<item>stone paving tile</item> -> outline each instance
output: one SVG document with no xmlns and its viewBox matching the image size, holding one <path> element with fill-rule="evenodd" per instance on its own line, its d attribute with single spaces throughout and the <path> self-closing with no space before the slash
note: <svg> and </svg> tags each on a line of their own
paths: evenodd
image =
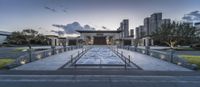
<svg viewBox="0 0 200 87">
<path fill-rule="evenodd" d="M 75 50 L 62 53 L 48 57 L 37 61 L 35 61 L 31 63 L 26 64 L 15 68 L 12 70 L 56 70 L 62 66 L 70 60 L 71 55 L 77 55 L 79 50 L 80 51 L 82 50 L 80 49 L 76 50 Z"/>
<path fill-rule="evenodd" d="M 123 51 L 123 53 L 127 55 L 124 56 L 128 57 L 129 54 L 131 57 L 131 61 L 133 61 L 133 62 L 144 70 L 160 71 L 193 71 L 191 70 L 190 70 L 181 66 L 176 65 L 162 60 L 146 55 L 139 53 L 126 50 L 122 49 L 119 49 L 119 52 Z"/>
</svg>

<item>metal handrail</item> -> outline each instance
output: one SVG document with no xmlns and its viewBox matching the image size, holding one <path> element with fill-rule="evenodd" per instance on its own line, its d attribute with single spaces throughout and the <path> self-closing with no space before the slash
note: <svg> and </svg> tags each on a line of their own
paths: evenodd
<svg viewBox="0 0 200 87">
<path fill-rule="evenodd" d="M 167 53 L 156 51 L 157 50 L 145 49 L 138 48 L 127 46 L 117 46 L 117 48 L 119 48 L 127 50 L 136 52 L 151 56 L 155 58 L 157 58 L 165 61 L 168 62 L 178 65 L 182 66 L 186 68 L 192 69 L 196 69 L 198 67 L 194 66 L 192 65 L 194 64 L 191 64 L 186 60 L 182 58 L 181 58 L 177 55 L 173 53 Z M 148 50 L 148 54 L 147 52 Z"/>
<path fill-rule="evenodd" d="M 31 52 L 31 56 L 32 55 L 30 59 L 29 56 L 30 55 L 28 51 L 27 52 L 27 53 L 21 56 L 20 56 L 17 58 L 16 59 L 14 62 L 6 66 L 6 68 L 10 69 L 18 66 L 32 62 L 38 60 L 48 57 L 52 55 L 54 55 L 68 51 L 74 50 L 76 49 L 83 48 L 83 46 L 68 46 L 70 47 L 57 48 L 53 49 L 49 49 L 41 51 L 37 51 L 37 52 L 35 51 Z M 57 53 L 52 53 L 55 52 Z"/>
</svg>

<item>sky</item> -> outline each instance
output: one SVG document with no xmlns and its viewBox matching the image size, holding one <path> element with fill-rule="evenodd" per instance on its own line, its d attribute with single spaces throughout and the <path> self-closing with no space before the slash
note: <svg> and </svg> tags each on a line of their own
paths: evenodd
<svg viewBox="0 0 200 87">
<path fill-rule="evenodd" d="M 153 13 L 158 12 L 163 12 L 163 18 L 169 18 L 173 20 L 180 21 L 184 15 L 188 14 L 194 11 L 200 11 L 200 0 L 0 0 L 0 30 L 5 31 L 18 31 L 23 29 L 27 29 L 29 28 L 37 30 L 44 34 L 52 34 L 51 30 L 63 30 L 60 28 L 52 26 L 54 24 L 62 25 L 66 25 L 74 22 L 78 22 L 82 25 L 89 25 L 94 28 L 98 30 L 103 26 L 111 30 L 116 30 L 119 26 L 120 22 L 124 19 L 129 19 L 129 26 L 131 30 L 138 26 L 143 24 L 143 18 L 148 17 Z"/>
</svg>

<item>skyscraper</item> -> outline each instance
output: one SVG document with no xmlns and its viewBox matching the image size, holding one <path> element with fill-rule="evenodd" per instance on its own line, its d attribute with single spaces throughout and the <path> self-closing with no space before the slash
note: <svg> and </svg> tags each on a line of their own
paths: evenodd
<svg viewBox="0 0 200 87">
<path fill-rule="evenodd" d="M 134 29 L 131 29 L 130 32 L 130 37 L 134 37 Z"/>
<path fill-rule="evenodd" d="M 121 33 L 121 37 L 124 37 L 124 34 L 123 25 L 124 27 L 123 22 L 121 22 L 120 25 L 120 29 L 122 32 Z"/>
<path fill-rule="evenodd" d="M 135 36 L 138 40 L 140 36 L 139 27 L 136 27 L 135 30 L 136 34 L 135 32 L 136 35 Z"/>
<path fill-rule="evenodd" d="M 142 25 L 140 26 L 139 27 L 139 38 L 141 38 L 145 36 L 144 26 Z"/>
<path fill-rule="evenodd" d="M 196 22 L 198 23 L 195 23 L 195 28 L 200 30 L 200 22 Z"/>
<path fill-rule="evenodd" d="M 171 23 L 171 19 L 162 19 L 162 24 L 170 24 Z"/>
<path fill-rule="evenodd" d="M 124 19 L 123 21 L 123 25 L 124 37 L 128 37 L 129 35 L 129 20 L 128 19 Z"/>
<path fill-rule="evenodd" d="M 119 30 L 123 31 L 121 32 L 121 36 L 122 38 L 130 36 L 129 35 L 129 20 L 128 19 L 124 19 L 120 24 L 120 26 Z"/>
<path fill-rule="evenodd" d="M 151 15 L 150 20 L 150 25 L 149 34 L 151 35 L 155 30 L 159 28 L 162 22 L 162 13 L 155 13 Z"/>
<path fill-rule="evenodd" d="M 145 35 L 144 33 L 145 36 L 150 35 L 149 28 L 150 30 L 150 18 L 148 17 L 147 16 L 144 20 L 144 31 Z"/>
</svg>

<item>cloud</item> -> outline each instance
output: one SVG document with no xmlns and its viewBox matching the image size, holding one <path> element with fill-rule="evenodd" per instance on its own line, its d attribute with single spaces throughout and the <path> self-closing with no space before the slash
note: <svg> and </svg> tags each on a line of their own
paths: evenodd
<svg viewBox="0 0 200 87">
<path fill-rule="evenodd" d="M 64 35 L 66 33 L 63 31 L 59 31 L 51 30 L 51 32 L 53 32 L 59 35 Z"/>
<path fill-rule="evenodd" d="M 110 30 L 110 29 L 104 26 L 102 26 L 102 29 L 105 30 Z"/>
<path fill-rule="evenodd" d="M 200 21 L 200 11 L 194 11 L 192 12 L 191 12 L 187 14 L 183 15 L 185 16 L 181 18 L 184 20 L 190 22 L 196 21 Z"/>
<path fill-rule="evenodd" d="M 108 30 L 107 29 L 107 27 L 103 26 L 102 25 L 102 29 Z"/>
<path fill-rule="evenodd" d="M 67 10 L 65 9 L 61 10 L 65 13 L 67 13 Z"/>
<path fill-rule="evenodd" d="M 73 22 L 73 23 L 65 25 L 53 24 L 52 26 L 63 29 L 66 34 L 80 34 L 75 30 L 94 30 L 96 29 L 88 25 L 84 25 L 83 27 L 77 22 Z"/>
<path fill-rule="evenodd" d="M 44 8 L 47 10 L 54 12 L 56 12 L 56 9 L 45 6 Z"/>
</svg>

